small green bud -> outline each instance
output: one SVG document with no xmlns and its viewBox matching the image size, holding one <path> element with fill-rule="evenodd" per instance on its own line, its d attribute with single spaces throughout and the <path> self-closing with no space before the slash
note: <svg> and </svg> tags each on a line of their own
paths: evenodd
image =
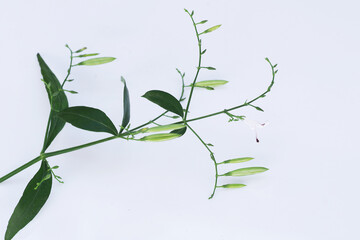
<svg viewBox="0 0 360 240">
<path fill-rule="evenodd" d="M 216 70 L 216 68 L 210 66 L 208 67 L 200 67 L 203 68 L 210 70 Z"/>
<path fill-rule="evenodd" d="M 218 186 L 218 188 L 241 188 L 247 186 L 244 184 L 224 184 L 226 185 Z"/>
<path fill-rule="evenodd" d="M 84 47 L 80 49 L 76 51 L 75 52 L 75 53 L 79 53 L 87 49 L 87 47 Z M 67 45 L 67 47 L 68 47 L 68 46 Z"/>
<path fill-rule="evenodd" d="M 140 141 L 150 141 L 155 142 L 166 141 L 174 139 L 179 137 L 182 136 L 182 135 L 174 133 L 161 133 L 159 134 L 155 134 L 146 136 L 140 139 Z"/>
<path fill-rule="evenodd" d="M 244 158 L 239 158 L 231 159 L 224 161 L 220 163 L 217 164 L 222 164 L 237 163 L 241 163 L 249 161 L 255 158 L 249 157 L 242 157 Z"/>
<path fill-rule="evenodd" d="M 205 20 L 201 21 L 195 24 L 197 25 L 202 24 L 206 24 L 204 23 L 208 22 L 208 20 Z"/>
</svg>

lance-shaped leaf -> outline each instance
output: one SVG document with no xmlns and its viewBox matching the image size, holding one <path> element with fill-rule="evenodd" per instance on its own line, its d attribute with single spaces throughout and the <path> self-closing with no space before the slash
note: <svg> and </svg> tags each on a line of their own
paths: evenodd
<svg viewBox="0 0 360 240">
<path fill-rule="evenodd" d="M 98 109 L 82 106 L 77 106 L 75 107 L 71 107 L 64 110 L 58 113 L 58 116 L 67 122 L 74 126 L 85 130 L 97 132 L 106 132 L 117 136 L 117 129 L 109 118 L 105 113 Z"/>
<path fill-rule="evenodd" d="M 246 176 L 255 174 L 264 172 L 268 170 L 267 168 L 263 167 L 250 167 L 246 168 L 242 168 L 232 171 L 219 176 Z"/>
<path fill-rule="evenodd" d="M 169 111 L 179 115 L 179 116 L 183 117 L 183 109 L 180 103 L 175 97 L 168 93 L 163 91 L 157 90 L 152 90 L 147 92 L 141 97 L 144 97 L 150 101 Z"/>
<path fill-rule="evenodd" d="M 121 127 L 119 133 L 121 133 L 125 128 L 128 124 L 130 120 L 130 105 L 129 92 L 126 83 L 125 79 L 122 77 L 121 76 L 121 80 L 124 84 L 123 99 L 123 117 Z"/>
<path fill-rule="evenodd" d="M 171 140 L 177 138 L 181 136 L 180 134 L 172 133 L 161 133 L 159 134 L 154 134 L 146 136 L 140 139 L 142 141 L 148 141 L 155 142 L 166 141 Z"/>
<path fill-rule="evenodd" d="M 219 164 L 226 164 L 237 163 L 241 163 L 249 161 L 255 158 L 249 157 L 242 157 L 244 158 L 239 158 L 231 159 L 218 163 Z"/>
<path fill-rule="evenodd" d="M 94 58 L 83 61 L 75 65 L 85 65 L 90 66 L 104 64 L 114 61 L 117 58 L 111 57 L 101 57 L 97 58 Z"/>
<path fill-rule="evenodd" d="M 206 30 L 199 34 L 199 35 L 208 33 L 212 32 L 216 30 L 220 27 L 221 27 L 221 25 L 217 25 L 215 26 L 214 26 Z"/>
<path fill-rule="evenodd" d="M 149 128 L 144 132 L 147 133 L 152 133 L 157 132 L 168 131 L 172 130 L 181 129 L 185 127 L 184 124 L 169 124 L 171 125 L 166 125 L 160 126 Z"/>
<path fill-rule="evenodd" d="M 241 188 L 247 186 L 244 184 L 224 184 L 226 185 L 218 186 L 218 188 Z"/>
<path fill-rule="evenodd" d="M 9 221 L 6 232 L 5 236 L 5 240 L 11 240 L 16 234 L 19 231 L 27 225 L 39 212 L 43 206 L 46 202 L 50 194 L 52 185 L 52 179 L 51 174 L 48 179 L 44 181 L 37 188 L 37 184 L 41 182 L 49 173 L 49 167 L 47 161 L 43 159 L 41 166 L 39 170 L 31 180 L 26 187 L 23 194 L 12 215 Z"/>
<path fill-rule="evenodd" d="M 68 101 L 64 91 L 61 90 L 61 85 L 54 73 L 51 70 L 40 55 L 41 54 L 37 54 L 38 61 L 41 69 L 41 73 L 45 84 L 51 106 L 51 110 L 49 120 L 49 127 L 47 130 L 46 137 L 44 142 L 43 151 L 45 151 L 57 135 L 63 128 L 65 124 L 63 120 L 58 118 L 55 113 L 69 107 L 68 106 Z"/>
</svg>

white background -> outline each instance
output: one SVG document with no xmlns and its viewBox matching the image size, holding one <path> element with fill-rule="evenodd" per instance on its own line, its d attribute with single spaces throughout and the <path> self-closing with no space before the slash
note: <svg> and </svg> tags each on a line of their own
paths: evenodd
<svg viewBox="0 0 360 240">
<path fill-rule="evenodd" d="M 208 50 L 204 57 L 204 66 L 215 66 L 217 71 L 201 71 L 199 80 L 218 79 L 230 80 L 229 84 L 214 91 L 196 90 L 190 109 L 190 117 L 199 116 L 237 105 L 258 95 L 266 89 L 271 78 L 270 68 L 263 58 L 269 57 L 279 70 L 273 91 L 257 103 L 265 112 L 247 109 L 235 112 L 260 122 L 269 122 L 268 126 L 259 132 L 260 142 L 256 144 L 254 134 L 243 122 L 227 123 L 227 116 L 219 116 L 191 124 L 207 142 L 211 142 L 218 161 L 244 156 L 252 156 L 256 160 L 226 168 L 221 168 L 221 172 L 243 166 L 267 166 L 271 171 L 250 177 L 221 179 L 221 183 L 239 182 L 247 184 L 246 188 L 232 190 L 220 189 L 213 200 L 207 199 L 212 190 L 214 171 L 212 163 L 205 149 L 190 132 L 180 139 L 161 143 L 146 143 L 115 141 L 48 159 L 52 165 L 61 165 L 56 173 L 63 177 L 65 184 L 54 183 L 52 193 L 46 205 L 35 219 L 13 239 L 28 240 L 52 239 L 56 240 L 71 239 L 182 240 L 186 239 L 309 240 L 360 239 L 358 228 L 359 213 L 359 128 L 360 4 L 356 1 L 238 1 L 117 1 L 113 0 L 91 1 L 14 1 L 0 2 L 1 103 L 0 137 L 1 149 L 0 174 L 3 175 L 38 155 L 42 144 L 49 108 L 36 57 L 38 51 L 60 79 L 65 77 L 69 58 L 65 43 L 76 49 L 87 46 L 90 52 L 101 52 L 103 56 L 117 56 L 116 62 L 102 66 L 74 68 L 73 75 L 75 81 L 67 85 L 67 89 L 79 91 L 78 95 L 68 95 L 71 106 L 86 105 L 102 109 L 118 126 L 122 117 L 122 85 L 119 79 L 122 74 L 127 80 L 131 98 L 131 122 L 134 127 L 163 112 L 160 108 L 141 97 L 147 90 L 160 89 L 178 96 L 180 92 L 180 80 L 175 68 L 185 71 L 187 84 L 193 79 L 197 60 L 197 45 L 191 21 L 182 8 L 195 9 L 195 20 L 210 20 L 202 29 L 218 24 L 224 24 L 217 31 L 203 36 L 203 44 Z M 37 164 L 0 185 L 0 235 L 5 234 L 7 222 L 28 181 L 39 168 Z M 57 150 L 106 137 L 107 134 L 87 132 L 67 125 L 48 151 Z"/>
</svg>

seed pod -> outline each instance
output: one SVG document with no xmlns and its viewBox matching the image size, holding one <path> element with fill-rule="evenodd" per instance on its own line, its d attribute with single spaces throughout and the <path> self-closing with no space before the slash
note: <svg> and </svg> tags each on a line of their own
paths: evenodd
<svg viewBox="0 0 360 240">
<path fill-rule="evenodd" d="M 87 47 L 82 47 L 84 48 L 79 49 L 76 51 L 75 52 L 75 53 L 79 53 L 87 49 Z"/>
<path fill-rule="evenodd" d="M 218 25 L 214 26 L 210 28 L 199 34 L 199 35 L 209 33 L 216 30 L 220 27 L 221 27 L 221 25 Z"/>
<path fill-rule="evenodd" d="M 236 163 L 240 163 L 249 161 L 255 158 L 249 157 L 242 157 L 244 158 L 240 158 L 230 159 L 219 163 L 217 164 L 221 164 Z"/>
<path fill-rule="evenodd" d="M 169 124 L 171 125 L 166 125 L 154 127 L 150 128 L 145 131 L 147 133 L 160 132 L 165 131 L 169 131 L 183 128 L 186 127 L 182 124 Z"/>
<path fill-rule="evenodd" d="M 181 136 L 180 134 L 172 133 L 161 133 L 159 134 L 155 134 L 146 136 L 140 139 L 140 141 L 150 141 L 155 142 L 166 141 L 171 140 L 177 138 Z"/>
<path fill-rule="evenodd" d="M 205 80 L 207 81 L 202 81 L 196 82 L 194 86 L 197 87 L 214 87 L 226 84 L 227 83 L 229 82 L 225 80 Z"/>
<path fill-rule="evenodd" d="M 241 188 L 247 186 L 244 184 L 225 184 L 227 185 L 218 186 L 218 188 Z"/>
<path fill-rule="evenodd" d="M 246 176 L 255 174 L 264 172 L 268 170 L 270 170 L 264 167 L 250 167 L 246 168 L 242 168 L 232 171 L 219 176 Z"/>
<path fill-rule="evenodd" d="M 108 63 L 113 61 L 117 58 L 109 57 L 101 57 L 97 58 L 94 58 L 83 61 L 77 64 L 78 65 L 89 65 L 87 66 L 98 65 Z"/>
</svg>

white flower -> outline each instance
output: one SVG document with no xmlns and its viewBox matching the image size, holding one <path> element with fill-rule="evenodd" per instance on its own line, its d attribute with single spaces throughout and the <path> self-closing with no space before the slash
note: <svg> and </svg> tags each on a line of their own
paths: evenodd
<svg viewBox="0 0 360 240">
<path fill-rule="evenodd" d="M 243 121 L 255 132 L 256 142 L 259 142 L 258 135 L 258 129 L 262 128 L 268 124 L 267 122 L 263 123 L 260 123 L 251 119 L 245 118 Z"/>
</svg>

